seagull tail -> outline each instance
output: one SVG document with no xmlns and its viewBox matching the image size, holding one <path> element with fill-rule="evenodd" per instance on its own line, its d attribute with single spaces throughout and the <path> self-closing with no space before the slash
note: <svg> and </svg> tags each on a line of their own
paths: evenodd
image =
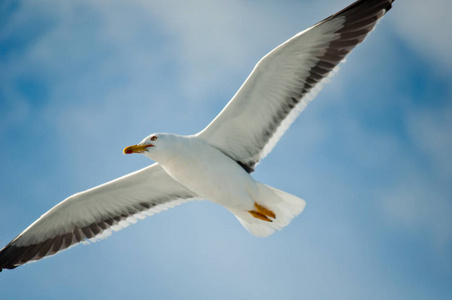
<svg viewBox="0 0 452 300">
<path fill-rule="evenodd" d="M 253 212 L 231 210 L 239 221 L 252 235 L 260 237 L 266 237 L 278 230 L 280 230 L 289 224 L 291 220 L 301 213 L 305 207 L 305 201 L 293 195 L 258 182 L 258 190 L 255 207 L 269 217 L 258 218 Z M 257 215 L 262 215 L 261 213 L 257 212 Z"/>
</svg>

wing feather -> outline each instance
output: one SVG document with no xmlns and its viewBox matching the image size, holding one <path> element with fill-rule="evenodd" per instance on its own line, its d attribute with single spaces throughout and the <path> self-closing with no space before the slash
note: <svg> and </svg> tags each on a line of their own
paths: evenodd
<svg viewBox="0 0 452 300">
<path fill-rule="evenodd" d="M 115 180 L 86 191 L 73 195 L 57 205 L 42 216 L 0 251 L 0 272 L 2 268 L 12 269 L 25 263 L 38 260 L 57 253 L 81 242 L 85 243 L 109 236 L 114 231 L 124 228 L 140 219 L 162 211 L 191 200 L 195 200 L 196 195 L 174 180 L 168 175 L 159 164 L 154 164 L 148 167 Z"/>
<path fill-rule="evenodd" d="M 248 172 L 252 172 L 261 159 L 268 154 L 299 114 L 316 95 L 328 77 L 332 75 L 337 66 L 356 45 L 363 41 L 367 34 L 375 27 L 376 23 L 391 7 L 393 0 L 359 0 L 346 8 L 298 34 L 276 48 L 260 60 L 238 92 L 220 113 L 198 136 L 217 148 L 235 160 Z"/>
</svg>

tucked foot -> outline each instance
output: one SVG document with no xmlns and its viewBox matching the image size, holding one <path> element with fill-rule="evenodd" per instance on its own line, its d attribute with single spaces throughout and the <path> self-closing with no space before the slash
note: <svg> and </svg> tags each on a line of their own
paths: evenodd
<svg viewBox="0 0 452 300">
<path fill-rule="evenodd" d="M 258 219 L 269 222 L 272 222 L 272 219 L 275 219 L 276 217 L 275 213 L 272 211 L 256 203 L 254 203 L 256 210 L 250 211 L 249 212 L 252 216 Z"/>
<path fill-rule="evenodd" d="M 272 222 L 272 220 L 268 218 L 268 217 L 261 213 L 256 211 L 249 211 L 250 214 L 254 217 L 261 220 L 268 222 Z"/>
<path fill-rule="evenodd" d="M 256 203 L 254 203 L 254 205 L 258 212 L 259 212 L 264 215 L 268 217 L 270 217 L 274 219 L 276 218 L 276 216 L 274 212 Z"/>
</svg>

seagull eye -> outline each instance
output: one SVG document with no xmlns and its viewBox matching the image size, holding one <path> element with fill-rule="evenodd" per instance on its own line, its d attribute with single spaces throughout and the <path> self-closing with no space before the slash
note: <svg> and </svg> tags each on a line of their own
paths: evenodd
<svg viewBox="0 0 452 300">
<path fill-rule="evenodd" d="M 150 140 L 153 141 L 157 140 L 157 136 L 152 136 Z"/>
</svg>

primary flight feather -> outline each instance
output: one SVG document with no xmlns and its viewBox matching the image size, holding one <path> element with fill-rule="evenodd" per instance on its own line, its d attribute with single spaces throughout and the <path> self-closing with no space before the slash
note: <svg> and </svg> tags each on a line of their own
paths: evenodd
<svg viewBox="0 0 452 300">
<path fill-rule="evenodd" d="M 272 149 L 284 133 L 321 87 L 322 82 L 355 46 L 361 42 L 390 8 L 393 0 L 359 0 L 337 13 L 296 35 L 270 52 L 260 60 L 242 86 L 218 116 L 200 133 L 188 136 L 163 133 L 151 134 L 138 144 L 124 149 L 124 154 L 141 153 L 157 162 L 151 166 L 67 198 L 43 215 L 0 251 L 0 271 L 4 268 L 9 269 L 52 255 L 86 240 L 93 240 L 107 236 L 114 230 L 119 230 L 140 219 L 191 200 L 206 199 L 223 206 L 233 213 L 244 227 L 252 234 L 263 237 L 283 228 L 305 208 L 305 202 L 297 197 L 255 181 L 250 175 L 256 166 Z"/>
</svg>

